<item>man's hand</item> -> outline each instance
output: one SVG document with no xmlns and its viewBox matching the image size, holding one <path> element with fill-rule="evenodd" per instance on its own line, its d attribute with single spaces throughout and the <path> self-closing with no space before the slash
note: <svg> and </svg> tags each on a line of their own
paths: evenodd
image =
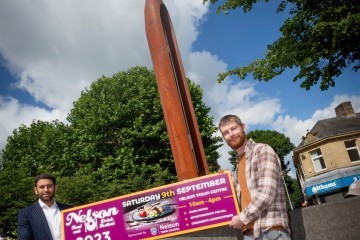
<svg viewBox="0 0 360 240">
<path fill-rule="evenodd" d="M 237 229 L 241 229 L 244 224 L 240 219 L 239 216 L 235 215 L 237 216 L 233 216 L 233 217 L 229 225 L 229 226 Z"/>
</svg>

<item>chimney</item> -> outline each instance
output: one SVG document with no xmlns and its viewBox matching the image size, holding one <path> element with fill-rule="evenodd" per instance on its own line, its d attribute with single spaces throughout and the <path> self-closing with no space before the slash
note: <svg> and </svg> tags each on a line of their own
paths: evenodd
<svg viewBox="0 0 360 240">
<path fill-rule="evenodd" d="M 340 104 L 335 108 L 336 116 L 339 117 L 355 116 L 355 114 L 354 110 L 350 101 L 346 102 L 344 102 Z"/>
</svg>

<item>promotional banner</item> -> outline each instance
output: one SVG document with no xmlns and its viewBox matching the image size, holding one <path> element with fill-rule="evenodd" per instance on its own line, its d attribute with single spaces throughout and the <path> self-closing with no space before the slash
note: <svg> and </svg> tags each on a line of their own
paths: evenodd
<svg viewBox="0 0 360 240">
<path fill-rule="evenodd" d="M 62 213 L 62 220 L 63 239 L 70 240 L 96 240 L 141 239 L 157 239 L 201 230 L 229 224 L 233 216 L 238 214 L 239 210 L 232 183 L 230 173 L 226 172 L 221 174 L 214 174 L 156 188 L 94 203 L 65 210 Z"/>
</svg>

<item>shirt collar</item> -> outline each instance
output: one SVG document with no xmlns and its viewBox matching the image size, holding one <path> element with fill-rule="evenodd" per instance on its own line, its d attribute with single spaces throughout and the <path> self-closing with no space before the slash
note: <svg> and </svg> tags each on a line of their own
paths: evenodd
<svg viewBox="0 0 360 240">
<path fill-rule="evenodd" d="M 252 150 L 254 146 L 257 143 L 251 138 L 247 140 L 245 144 L 246 144 L 245 147 L 245 149 L 243 153 L 239 154 L 236 155 L 236 162 L 238 162 L 239 161 L 241 156 L 250 150 Z"/>
<path fill-rule="evenodd" d="M 39 205 L 40 203 L 41 208 L 47 207 L 48 208 L 58 208 L 58 207 L 55 200 L 54 201 L 53 205 L 50 207 L 49 207 L 40 199 L 38 199 Z"/>
<path fill-rule="evenodd" d="M 252 151 L 252 150 L 254 147 L 256 143 L 251 137 L 247 142 L 246 144 L 245 151 L 245 152 Z"/>
</svg>

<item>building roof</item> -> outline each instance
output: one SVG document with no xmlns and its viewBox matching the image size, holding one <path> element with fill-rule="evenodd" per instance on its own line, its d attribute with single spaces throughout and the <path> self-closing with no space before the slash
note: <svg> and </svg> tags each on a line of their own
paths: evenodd
<svg viewBox="0 0 360 240">
<path fill-rule="evenodd" d="M 327 137 L 337 136 L 352 132 L 360 131 L 360 113 L 356 113 L 350 116 L 338 116 L 333 118 L 321 120 L 316 123 L 312 129 L 308 132 L 306 136 L 300 144 L 295 148 L 299 148 L 307 145 L 319 140 L 329 138 Z"/>
</svg>

